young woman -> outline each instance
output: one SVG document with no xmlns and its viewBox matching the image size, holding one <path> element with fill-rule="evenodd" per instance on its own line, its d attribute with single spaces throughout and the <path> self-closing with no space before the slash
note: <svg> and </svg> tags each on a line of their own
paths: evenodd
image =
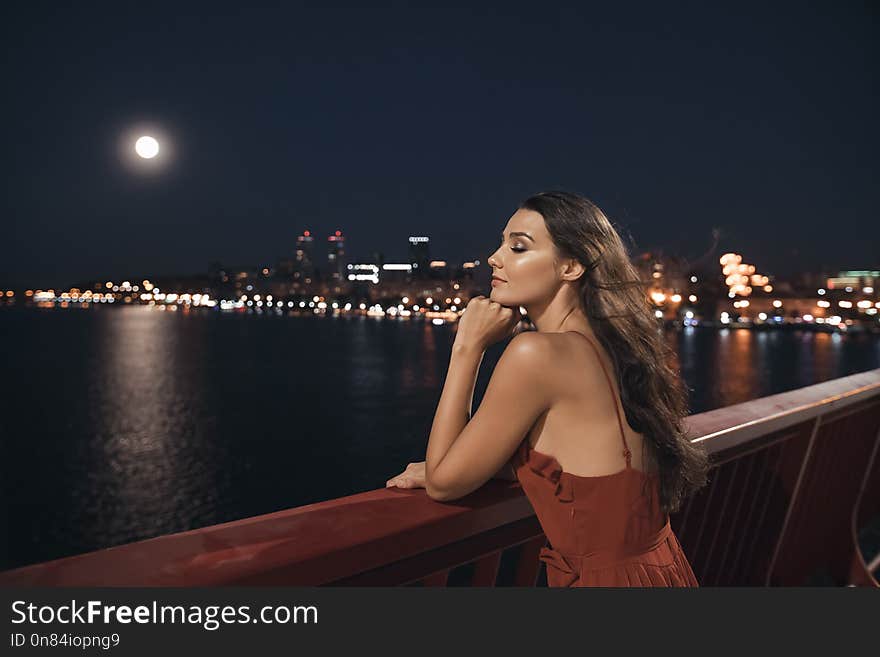
<svg viewBox="0 0 880 657">
<path fill-rule="evenodd" d="M 519 479 L 551 545 L 540 550 L 549 586 L 698 586 L 697 580 L 669 524 L 669 514 L 679 509 L 683 500 L 706 483 L 707 456 L 684 436 L 682 421 L 688 413 L 686 388 L 666 360 L 669 354 L 641 281 L 617 232 L 600 209 L 586 198 L 566 192 L 544 192 L 527 199 L 506 223 L 500 247 L 487 259 L 493 270 L 491 297 L 473 297 L 460 317 L 447 376 L 430 433 L 425 462 L 409 464 L 405 471 L 389 480 L 386 486 L 424 487 L 432 499 L 449 502 L 468 494 L 493 477 Z M 486 347 L 515 333 L 522 305 L 537 330 L 516 333 L 500 357 L 475 416 L 469 417 L 477 373 Z"/>
</svg>

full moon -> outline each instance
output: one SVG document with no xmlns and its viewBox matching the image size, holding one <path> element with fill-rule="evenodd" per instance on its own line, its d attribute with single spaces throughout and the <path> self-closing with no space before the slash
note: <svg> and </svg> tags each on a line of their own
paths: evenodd
<svg viewBox="0 0 880 657">
<path fill-rule="evenodd" d="M 143 136 L 138 138 L 135 145 L 135 150 L 139 156 L 146 159 L 150 159 L 156 156 L 159 151 L 159 143 L 153 137 L 147 136 Z"/>
</svg>

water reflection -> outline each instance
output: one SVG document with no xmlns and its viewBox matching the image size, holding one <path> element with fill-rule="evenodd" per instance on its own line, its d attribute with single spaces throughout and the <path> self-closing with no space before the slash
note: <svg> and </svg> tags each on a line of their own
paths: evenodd
<svg viewBox="0 0 880 657">
<path fill-rule="evenodd" d="M 179 318 L 164 316 L 147 308 L 121 308 L 98 327 L 99 361 L 92 382 L 92 434 L 89 443 L 93 451 L 91 477 L 100 481 L 90 489 L 98 494 L 94 500 L 95 508 L 118 507 L 138 510 L 138 516 L 128 516 L 126 525 L 114 529 L 127 535 L 138 535 L 148 527 L 154 530 L 190 524 L 209 515 L 218 495 L 217 473 L 224 449 L 205 435 L 212 423 L 201 411 L 205 408 L 206 370 L 211 363 L 205 356 L 204 323 L 186 319 L 190 324 L 185 331 L 180 331 Z"/>
<path fill-rule="evenodd" d="M 422 386 L 428 389 L 436 389 L 440 384 L 439 372 L 447 363 L 438 363 L 438 336 L 442 335 L 445 338 L 449 337 L 450 333 L 447 327 L 436 328 L 432 325 L 425 323 L 422 333 L 421 350 L 421 358 Z"/>
</svg>

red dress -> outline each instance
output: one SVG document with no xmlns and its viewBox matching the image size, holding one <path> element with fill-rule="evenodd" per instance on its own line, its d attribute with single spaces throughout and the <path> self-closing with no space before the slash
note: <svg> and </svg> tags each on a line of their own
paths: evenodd
<svg viewBox="0 0 880 657">
<path fill-rule="evenodd" d="M 526 437 L 514 457 L 516 475 L 533 507 L 551 547 L 543 547 L 538 558 L 546 564 L 548 586 L 555 587 L 596 586 L 605 587 L 644 586 L 700 586 L 665 514 L 659 509 L 659 481 L 657 476 L 631 467 L 631 453 L 627 444 L 613 386 L 600 356 L 600 361 L 613 396 L 623 443 L 626 468 L 615 473 L 597 476 L 579 476 L 564 472 L 556 459 L 533 449 Z M 587 338 L 598 354 L 596 345 Z"/>
</svg>

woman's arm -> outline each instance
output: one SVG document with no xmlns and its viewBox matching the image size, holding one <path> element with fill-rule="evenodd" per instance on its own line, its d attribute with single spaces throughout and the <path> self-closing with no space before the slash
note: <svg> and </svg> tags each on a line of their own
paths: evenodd
<svg viewBox="0 0 880 657">
<path fill-rule="evenodd" d="M 507 462 L 492 478 L 509 481 L 518 481 L 513 464 L 512 460 Z M 473 415 L 473 396 L 477 377 L 475 375 L 474 380 L 474 384 L 472 387 L 468 403 L 467 424 Z M 478 364 L 477 373 L 479 370 L 479 366 Z"/>
<path fill-rule="evenodd" d="M 470 402 L 476 375 L 483 353 L 463 343 L 459 350 L 454 346 L 449 369 L 432 427 L 426 454 L 426 490 L 432 499 L 443 501 L 456 499 L 468 494 L 492 478 L 513 478 L 508 468 L 511 459 L 531 426 L 552 403 L 553 387 L 547 365 L 549 353 L 543 337 L 533 332 L 518 334 L 507 346 L 494 370 L 478 412 L 469 420 L 466 410 Z"/>
<path fill-rule="evenodd" d="M 454 343 L 445 382 L 433 421 L 426 453 L 426 482 L 430 481 L 433 472 L 470 420 L 473 397 L 477 376 L 485 351 L 476 345 Z"/>
<path fill-rule="evenodd" d="M 513 464 L 513 459 L 511 458 L 508 462 L 503 465 L 499 471 L 492 475 L 492 479 L 501 479 L 505 481 L 519 481 L 519 477 L 516 476 L 516 470 Z M 470 404 L 471 409 L 468 413 L 468 422 L 470 422 L 473 415 L 474 394 L 471 390 L 471 400 Z"/>
</svg>

